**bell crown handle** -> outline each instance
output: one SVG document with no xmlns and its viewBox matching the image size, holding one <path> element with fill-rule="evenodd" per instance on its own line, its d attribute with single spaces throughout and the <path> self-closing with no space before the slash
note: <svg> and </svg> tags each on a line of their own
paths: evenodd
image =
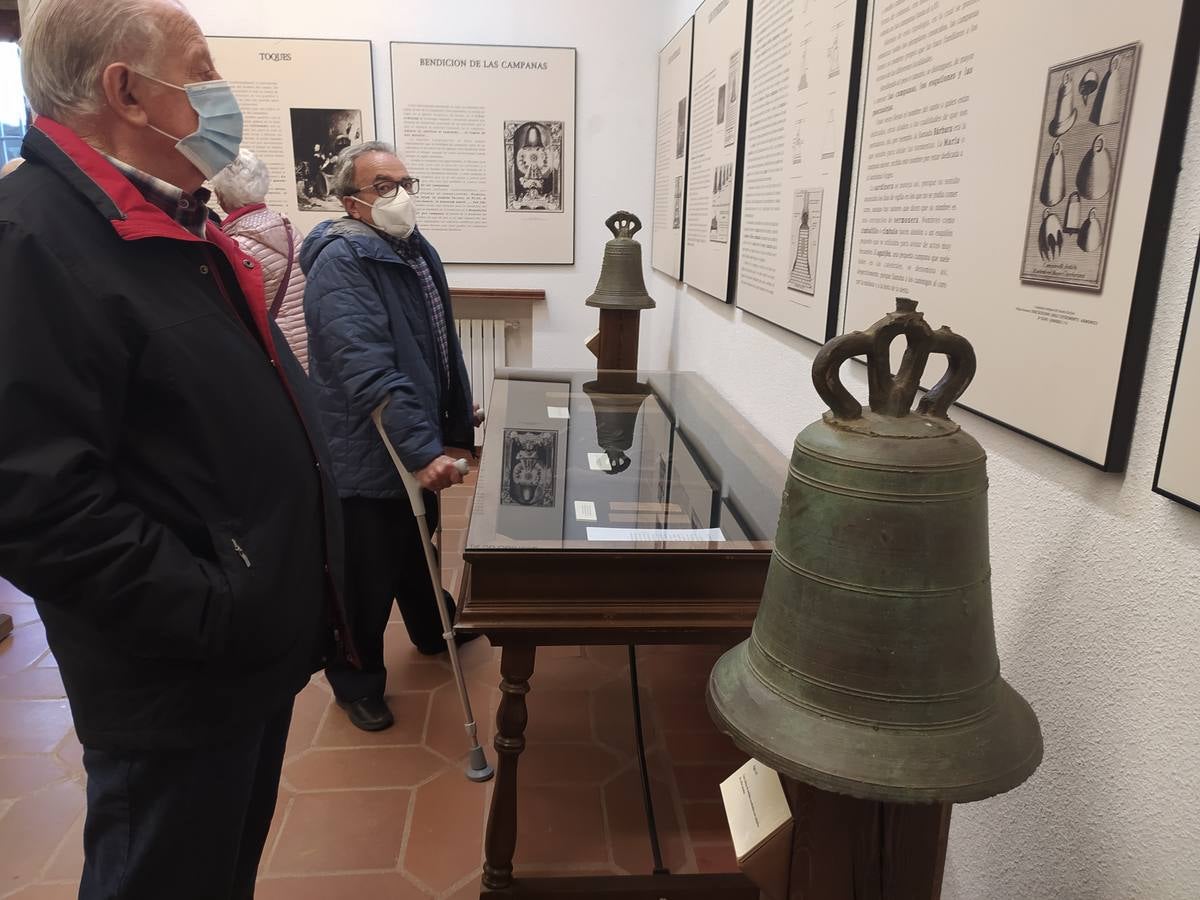
<svg viewBox="0 0 1200 900">
<path fill-rule="evenodd" d="M 823 346 L 814 360 L 812 374 L 814 386 L 837 419 L 859 419 L 863 413 L 862 404 L 841 384 L 840 373 L 841 365 L 852 356 L 866 355 L 867 359 L 870 409 L 877 414 L 899 417 L 909 415 L 930 353 L 944 354 L 948 361 L 947 372 L 919 403 L 918 413 L 948 419 L 948 409 L 965 391 L 976 373 L 976 357 L 971 343 L 944 326 L 935 331 L 927 323 L 912 299 L 896 298 L 897 309 L 864 331 L 856 331 L 834 338 Z M 890 346 L 900 334 L 906 338 L 907 346 L 898 372 L 892 374 Z"/>
<path fill-rule="evenodd" d="M 606 220 L 605 224 L 613 234 L 615 238 L 632 238 L 642 227 L 641 219 L 636 215 L 623 209 L 614 213 Z"/>
</svg>

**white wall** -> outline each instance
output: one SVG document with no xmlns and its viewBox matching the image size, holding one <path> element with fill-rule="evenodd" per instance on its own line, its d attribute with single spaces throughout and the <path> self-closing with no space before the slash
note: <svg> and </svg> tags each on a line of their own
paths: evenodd
<svg viewBox="0 0 1200 900">
<path fill-rule="evenodd" d="M 950 900 L 1178 900 L 1200 896 L 1200 515 L 1150 492 L 1200 223 L 1200 109 L 1191 120 L 1128 472 L 1108 475 L 962 411 L 953 415 L 989 452 L 992 559 L 996 630 L 1003 672 L 1033 705 L 1042 722 L 1046 761 L 1027 783 L 1007 796 L 955 809 L 943 896 Z M 669 345 L 670 365 L 703 373 L 780 448 L 788 448 L 797 431 L 824 412 L 808 377 L 816 346 L 699 294 L 680 289 L 670 304 L 673 324 Z M 663 10 L 658 43 L 664 43 L 696 4 L 672 0 Z M 860 366 L 844 369 L 859 397 L 867 396 Z"/>
<path fill-rule="evenodd" d="M 380 139 L 394 141 L 389 41 L 397 40 L 441 42 L 570 46 L 577 47 L 576 265 L 543 267 L 513 266 L 447 266 L 451 285 L 468 287 L 544 288 L 548 301 L 535 310 L 534 366 L 585 367 L 594 360 L 582 345 L 597 326 L 597 311 L 583 304 L 596 285 L 604 243 L 612 236 L 603 223 L 612 212 L 625 208 L 644 218 L 647 241 L 651 219 L 659 9 L 644 0 L 523 0 L 518 4 L 487 0 L 352 0 L 343 4 L 303 0 L 183 0 L 207 34 L 231 36 L 316 37 L 373 40 L 376 116 Z"/>
</svg>

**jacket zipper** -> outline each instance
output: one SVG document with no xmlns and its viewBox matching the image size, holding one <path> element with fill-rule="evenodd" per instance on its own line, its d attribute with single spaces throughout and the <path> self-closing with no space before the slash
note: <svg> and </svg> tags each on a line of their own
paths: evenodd
<svg viewBox="0 0 1200 900">
<path fill-rule="evenodd" d="M 346 645 L 345 637 L 341 628 L 346 618 L 345 610 L 332 576 L 328 562 L 329 554 L 329 537 L 325 513 L 326 491 L 322 476 L 318 471 L 318 486 L 321 495 L 325 562 L 325 574 L 332 593 L 336 621 L 332 624 L 335 644 L 354 666 L 360 663 L 355 647 L 350 653 L 345 653 Z M 289 400 L 307 438 L 315 462 L 317 458 L 316 445 L 290 386 L 278 368 L 270 347 L 263 343 L 268 362 L 274 369 Z M 219 270 L 210 250 L 205 248 L 211 264 L 210 268 L 219 291 L 236 319 L 251 338 L 256 339 L 238 313 L 220 275 Z M 248 568 L 252 565 L 248 556 L 233 538 L 233 547 Z"/>
<path fill-rule="evenodd" d="M 231 542 L 233 549 L 243 562 L 248 569 L 252 567 L 251 561 L 247 554 L 236 539 L 237 538 L 231 538 Z"/>
</svg>

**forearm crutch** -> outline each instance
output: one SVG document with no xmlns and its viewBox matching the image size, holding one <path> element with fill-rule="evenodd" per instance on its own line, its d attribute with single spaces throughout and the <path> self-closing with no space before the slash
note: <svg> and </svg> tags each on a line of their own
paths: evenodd
<svg viewBox="0 0 1200 900">
<path fill-rule="evenodd" d="M 382 415 L 386 401 L 372 412 L 373 421 L 404 483 L 419 530 L 429 573 L 434 588 L 434 598 L 442 624 L 443 632 L 466 721 L 465 727 L 470 746 L 466 775 L 470 781 L 483 782 L 491 779 L 494 773 L 478 740 L 476 723 L 472 711 L 464 675 L 460 663 L 451 620 L 444 600 L 439 561 L 434 551 L 421 487 L 415 476 L 404 466 L 383 426 Z M 455 463 L 460 473 L 465 475 L 470 469 L 466 461 L 459 459 Z"/>
</svg>

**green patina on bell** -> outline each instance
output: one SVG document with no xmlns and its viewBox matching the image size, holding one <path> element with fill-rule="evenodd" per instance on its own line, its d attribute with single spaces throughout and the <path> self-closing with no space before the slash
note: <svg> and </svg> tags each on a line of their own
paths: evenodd
<svg viewBox="0 0 1200 900">
<path fill-rule="evenodd" d="M 975 354 L 968 341 L 944 328 L 932 331 L 911 300 L 897 300 L 897 310 L 866 330 L 837 337 L 822 348 L 813 364 L 813 382 L 830 411 L 796 437 L 767 583 L 750 639 L 722 656 L 711 674 L 707 699 L 713 719 L 744 751 L 793 778 L 822 789 L 873 800 L 897 802 L 965 802 L 983 799 L 1019 786 L 1039 765 L 1044 749 L 1037 717 L 1024 699 L 1001 678 L 992 617 L 984 450 L 946 415 L 975 374 Z M 865 411 L 840 382 L 838 371 L 846 358 L 867 356 L 871 408 Z M 930 352 L 948 356 L 948 372 L 912 412 L 911 407 Z M 898 374 L 891 374 L 890 342 L 904 334 L 908 345 Z"/>
<path fill-rule="evenodd" d="M 637 215 L 622 210 L 615 213 L 607 219 L 605 224 L 615 237 L 606 243 L 601 272 L 595 291 L 586 301 L 586 305 L 603 309 L 626 310 L 639 310 L 655 308 L 656 304 L 647 292 L 643 278 L 641 244 L 632 238 L 643 226 Z"/>
</svg>

